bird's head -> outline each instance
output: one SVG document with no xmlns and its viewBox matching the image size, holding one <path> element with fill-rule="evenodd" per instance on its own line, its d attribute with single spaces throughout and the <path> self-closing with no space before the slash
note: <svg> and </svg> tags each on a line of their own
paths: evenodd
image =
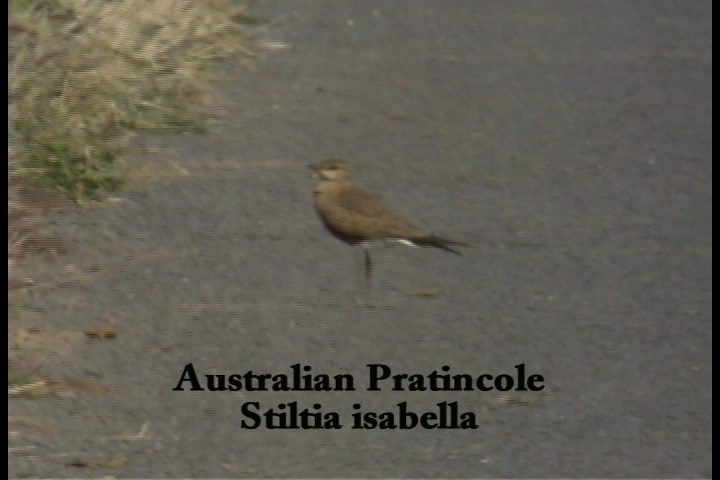
<svg viewBox="0 0 720 480">
<path fill-rule="evenodd" d="M 327 159 L 314 164 L 308 165 L 318 177 L 323 180 L 335 181 L 339 181 L 347 179 L 349 175 L 346 163 L 343 160 L 331 158 L 332 159 Z"/>
</svg>

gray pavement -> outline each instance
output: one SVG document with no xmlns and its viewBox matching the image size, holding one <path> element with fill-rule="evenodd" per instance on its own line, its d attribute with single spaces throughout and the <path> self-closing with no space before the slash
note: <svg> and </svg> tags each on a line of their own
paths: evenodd
<svg viewBox="0 0 720 480">
<path fill-rule="evenodd" d="M 38 350 L 33 357 L 50 376 L 88 379 L 114 388 L 111 394 L 80 393 L 76 398 L 10 399 L 10 414 L 52 425 L 52 432 L 11 424 L 10 474 L 14 477 L 630 477 L 712 477 L 712 10 L 710 1 L 357 1 L 267 1 L 254 5 L 250 13 L 273 20 L 261 36 L 290 45 L 259 58 L 254 71 L 229 66 L 223 92 L 228 111 L 211 133 L 151 137 L 141 141 L 155 153 L 144 155 L 168 175 L 114 196 L 122 201 L 52 216 L 48 227 L 75 247 L 53 263 L 25 262 L 17 270 L 35 279 L 34 310 L 11 322 L 9 326 L 58 332 L 53 349 Z M 314 182 L 305 165 L 331 155 L 344 158 L 354 169 L 354 179 L 419 224 L 443 236 L 473 244 L 460 257 L 432 249 L 388 249 L 376 253 L 375 308 L 357 308 L 352 249 L 325 233 L 311 206 Z M 544 377 L 543 392 L 366 391 L 367 363 L 389 365 L 394 373 L 429 374 L 447 364 L 453 374 L 512 374 L 517 363 Z M 310 365 L 315 373 L 354 375 L 357 391 L 313 392 L 173 392 L 187 363 L 193 363 L 198 374 L 289 373 L 292 364 Z M 438 402 L 458 402 L 460 411 L 475 413 L 478 429 L 352 429 L 353 403 L 370 412 L 396 412 L 401 401 L 417 413 L 436 411 Z M 340 414 L 343 429 L 242 429 L 245 402 L 258 402 L 265 409 L 292 402 Z M 113 340 L 88 339 L 70 334 L 90 325 L 110 323 L 122 330 Z M 125 460 L 114 466 L 69 466 L 78 459 Z"/>
</svg>

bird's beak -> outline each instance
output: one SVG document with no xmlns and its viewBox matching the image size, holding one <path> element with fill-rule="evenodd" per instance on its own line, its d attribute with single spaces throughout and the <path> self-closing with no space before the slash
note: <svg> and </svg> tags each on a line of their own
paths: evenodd
<svg viewBox="0 0 720 480">
<path fill-rule="evenodd" d="M 308 168 L 312 171 L 312 174 L 313 178 L 319 178 L 319 176 L 316 169 L 314 164 L 308 164 Z"/>
</svg>

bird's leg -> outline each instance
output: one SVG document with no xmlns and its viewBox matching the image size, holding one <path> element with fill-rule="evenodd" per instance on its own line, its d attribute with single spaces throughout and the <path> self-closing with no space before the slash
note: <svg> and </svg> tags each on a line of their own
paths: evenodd
<svg viewBox="0 0 720 480">
<path fill-rule="evenodd" d="M 359 303 L 366 307 L 371 304 L 371 293 L 372 261 L 369 249 L 366 245 L 355 246 L 356 281 Z"/>
<path fill-rule="evenodd" d="M 372 297 L 377 297 L 377 293 L 374 294 L 373 290 L 372 279 L 374 263 L 371 254 L 371 248 L 378 245 L 377 243 L 373 244 L 368 242 L 360 245 L 361 251 L 356 251 L 356 272 L 358 284 L 359 296 L 359 301 L 357 306 L 367 308 L 393 308 L 375 303 L 378 299 Z"/>
<path fill-rule="evenodd" d="M 371 289 L 371 284 L 372 266 L 372 261 L 369 249 L 363 249 L 364 253 L 364 271 L 366 287 L 369 292 Z"/>
</svg>

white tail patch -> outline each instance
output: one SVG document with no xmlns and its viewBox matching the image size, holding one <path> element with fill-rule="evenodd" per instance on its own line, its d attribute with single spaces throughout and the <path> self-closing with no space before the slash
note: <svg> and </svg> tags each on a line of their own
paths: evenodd
<svg viewBox="0 0 720 480">
<path fill-rule="evenodd" d="M 420 247 L 417 244 L 409 240 L 402 238 L 384 238 L 386 239 L 381 239 L 365 240 L 359 243 L 364 248 L 372 248 L 392 246 L 396 246 L 400 245 L 413 247 L 418 248 Z"/>
<path fill-rule="evenodd" d="M 388 241 L 402 245 L 418 248 L 419 248 L 417 244 L 409 240 L 401 238 L 395 238 L 393 239 L 389 239 Z"/>
</svg>

